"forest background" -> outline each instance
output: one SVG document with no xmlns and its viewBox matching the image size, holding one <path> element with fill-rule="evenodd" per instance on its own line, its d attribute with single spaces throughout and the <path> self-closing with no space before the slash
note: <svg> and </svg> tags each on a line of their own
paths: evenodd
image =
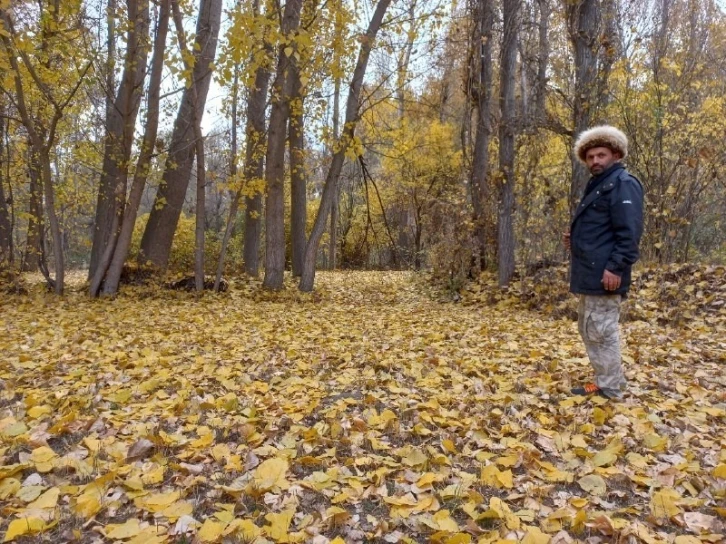
<svg viewBox="0 0 726 544">
<path fill-rule="evenodd" d="M 1 0 L 0 7 L 0 262 L 3 270 L 43 272 L 49 285 L 62 293 L 65 269 L 88 269 L 91 296 L 116 293 L 127 263 L 139 263 L 155 273 L 194 273 L 198 290 L 208 274 L 261 273 L 267 288 L 281 289 L 285 269 L 301 277 L 300 289 L 312 290 L 316 268 L 428 269 L 455 288 L 480 269 L 496 272 L 500 286 L 509 284 L 518 266 L 525 270 L 566 260 L 560 239 L 589 174 L 570 154 L 574 136 L 598 122 L 619 126 L 630 138 L 629 170 L 644 182 L 647 198 L 643 259 L 652 263 L 699 261 L 722 263 L 726 257 L 724 145 L 726 66 L 726 12 L 715 0 L 472 0 L 462 3 L 435 0 L 317 1 L 135 0 Z"/>
</svg>

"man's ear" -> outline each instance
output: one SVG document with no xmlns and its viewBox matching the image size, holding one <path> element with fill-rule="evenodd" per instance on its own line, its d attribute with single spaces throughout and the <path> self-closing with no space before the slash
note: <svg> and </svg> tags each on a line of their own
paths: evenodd
<svg viewBox="0 0 726 544">
<path fill-rule="evenodd" d="M 616 162 L 622 160 L 622 158 L 623 158 L 621 153 L 616 151 L 617 152 L 613 152 L 613 156 L 614 156 Z"/>
</svg>

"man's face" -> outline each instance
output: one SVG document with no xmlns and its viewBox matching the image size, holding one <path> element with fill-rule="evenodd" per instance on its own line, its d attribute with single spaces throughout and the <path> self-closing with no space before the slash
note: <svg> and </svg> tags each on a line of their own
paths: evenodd
<svg viewBox="0 0 726 544">
<path fill-rule="evenodd" d="M 592 175 L 597 175 L 606 170 L 616 162 L 621 159 L 620 153 L 615 152 L 615 153 L 606 147 L 595 147 L 590 149 L 586 152 L 585 161 Z"/>
</svg>

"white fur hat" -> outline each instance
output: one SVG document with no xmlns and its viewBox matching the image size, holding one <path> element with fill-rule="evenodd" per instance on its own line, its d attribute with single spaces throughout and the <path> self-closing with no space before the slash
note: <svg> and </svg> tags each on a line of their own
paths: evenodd
<svg viewBox="0 0 726 544">
<path fill-rule="evenodd" d="M 585 162 L 585 157 L 588 150 L 597 147 L 605 147 L 614 152 L 620 153 L 622 159 L 626 158 L 628 153 L 628 143 L 627 136 L 620 130 L 612 126 L 606 125 L 591 128 L 581 133 L 577 139 L 574 146 L 574 153 L 580 161 Z"/>
</svg>

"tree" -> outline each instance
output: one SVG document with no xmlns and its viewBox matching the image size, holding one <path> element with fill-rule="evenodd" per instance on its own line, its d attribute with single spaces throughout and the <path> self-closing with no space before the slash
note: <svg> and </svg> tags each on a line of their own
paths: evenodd
<svg viewBox="0 0 726 544">
<path fill-rule="evenodd" d="M 200 0 L 194 48 L 193 69 L 188 86 L 184 90 L 174 127 L 161 184 L 157 191 L 150 216 L 143 234 L 138 259 L 141 264 L 149 263 L 161 270 L 165 270 L 168 264 L 172 241 L 181 212 L 190 177 L 191 170 L 197 150 L 194 122 L 202 119 L 211 80 L 221 21 L 222 0 Z M 196 93 L 196 107 L 194 107 L 194 93 Z"/>
<path fill-rule="evenodd" d="M 499 128 L 499 172 L 500 190 L 498 220 L 498 277 L 500 286 L 508 285 L 514 272 L 515 263 L 514 208 L 515 204 L 514 191 L 516 181 L 514 168 L 515 164 L 516 109 L 515 97 L 516 79 L 516 71 L 519 25 L 519 12 L 521 0 L 503 0 L 503 33 L 500 58 L 500 101 L 501 118 Z"/>
<path fill-rule="evenodd" d="M 134 131 L 146 76 L 149 30 L 149 0 L 127 0 L 126 45 L 123 73 L 116 97 L 107 113 L 103 165 L 100 178 L 89 273 L 89 279 L 95 275 L 104 250 L 108 256 L 113 252 L 113 247 L 106 249 L 109 244 L 113 245 L 117 239 L 127 193 L 128 177 L 131 154 L 134 141 Z M 105 269 L 97 275 L 103 277 Z M 109 88 L 107 92 L 112 93 L 113 88 Z"/>
<path fill-rule="evenodd" d="M 474 101 L 477 112 L 477 121 L 471 169 L 471 182 L 470 186 L 478 254 L 481 269 L 486 268 L 491 252 L 489 248 L 489 240 L 493 240 L 492 225 L 493 221 L 487 217 L 487 210 L 491 208 L 490 203 L 492 192 L 489 185 L 489 148 L 492 131 L 491 118 L 491 104 L 493 77 L 492 72 L 492 32 L 494 17 L 494 9 L 493 0 L 479 0 L 476 5 L 476 18 L 474 23 L 473 58 L 471 69 L 476 79 L 469 84 L 469 90 Z"/>
<path fill-rule="evenodd" d="M 293 80 L 290 56 L 295 52 L 294 42 L 300 21 L 303 0 L 288 0 L 285 5 L 281 30 L 282 37 L 278 49 L 278 57 L 276 74 L 272 90 L 272 103 L 268 128 L 265 176 L 267 192 L 265 206 L 266 219 L 265 274 L 263 284 L 267 289 L 278 289 L 282 288 L 285 263 L 284 193 L 284 156 Z"/>
<path fill-rule="evenodd" d="M 338 181 L 346 154 L 353 141 L 356 126 L 359 119 L 359 112 L 362 86 L 370 55 L 375 39 L 391 0 L 379 0 L 365 34 L 362 38 L 358 58 L 351 81 L 346 106 L 345 121 L 340 138 L 336 141 L 331 164 L 328 170 L 318 211 L 315 217 L 315 221 L 306 248 L 303 270 L 299 286 L 301 291 L 308 292 L 312 290 L 314 285 L 316 258 L 318 247 L 324 231 L 332 206 L 332 201 L 336 197 Z"/>
<path fill-rule="evenodd" d="M 103 280 L 103 294 L 112 295 L 117 293 L 124 264 L 128 255 L 139 207 L 151 165 L 151 161 L 156 142 L 160 110 L 160 94 L 170 11 L 170 0 L 160 0 L 160 8 L 154 42 L 148 90 L 147 110 L 144 134 L 128 199 L 123 211 L 121 227 L 116 240 L 108 243 L 106 250 L 113 249 L 111 254 L 105 252 L 91 282 L 90 292 L 91 296 L 97 296 Z"/>
<path fill-rule="evenodd" d="M 56 276 L 52 280 L 47 273 L 46 278 L 57 294 L 62 294 L 64 289 L 65 266 L 63 251 L 63 237 L 55 206 L 54 176 L 51 164 L 51 154 L 56 142 L 59 123 L 82 84 L 93 62 L 75 59 L 75 78 L 71 78 L 70 89 L 59 80 L 66 75 L 58 73 L 59 66 L 54 66 L 54 56 L 64 49 L 68 53 L 74 46 L 72 37 L 76 39 L 85 31 L 77 22 L 78 12 L 71 11 L 70 26 L 66 32 L 60 32 L 61 10 L 60 2 L 56 1 L 53 5 L 42 5 L 39 14 L 43 44 L 34 58 L 29 51 L 34 51 L 27 41 L 33 37 L 18 33 L 7 9 L 0 8 L 0 21 L 3 26 L 0 36 L 6 56 L 6 60 L 14 83 L 14 105 L 18 112 L 31 143 L 32 161 L 38 161 L 46 212 L 50 225 L 53 240 L 54 260 Z M 31 116 L 28 99 L 31 92 L 37 92 L 46 103 L 44 115 Z M 48 44 L 52 39 L 55 50 L 51 55 Z"/>
<path fill-rule="evenodd" d="M 10 215 L 4 189 L 5 180 L 4 169 L 7 160 L 4 156 L 5 139 L 7 122 L 2 102 L 0 104 L 0 270 L 12 263 L 13 257 L 12 230 Z"/>
</svg>

